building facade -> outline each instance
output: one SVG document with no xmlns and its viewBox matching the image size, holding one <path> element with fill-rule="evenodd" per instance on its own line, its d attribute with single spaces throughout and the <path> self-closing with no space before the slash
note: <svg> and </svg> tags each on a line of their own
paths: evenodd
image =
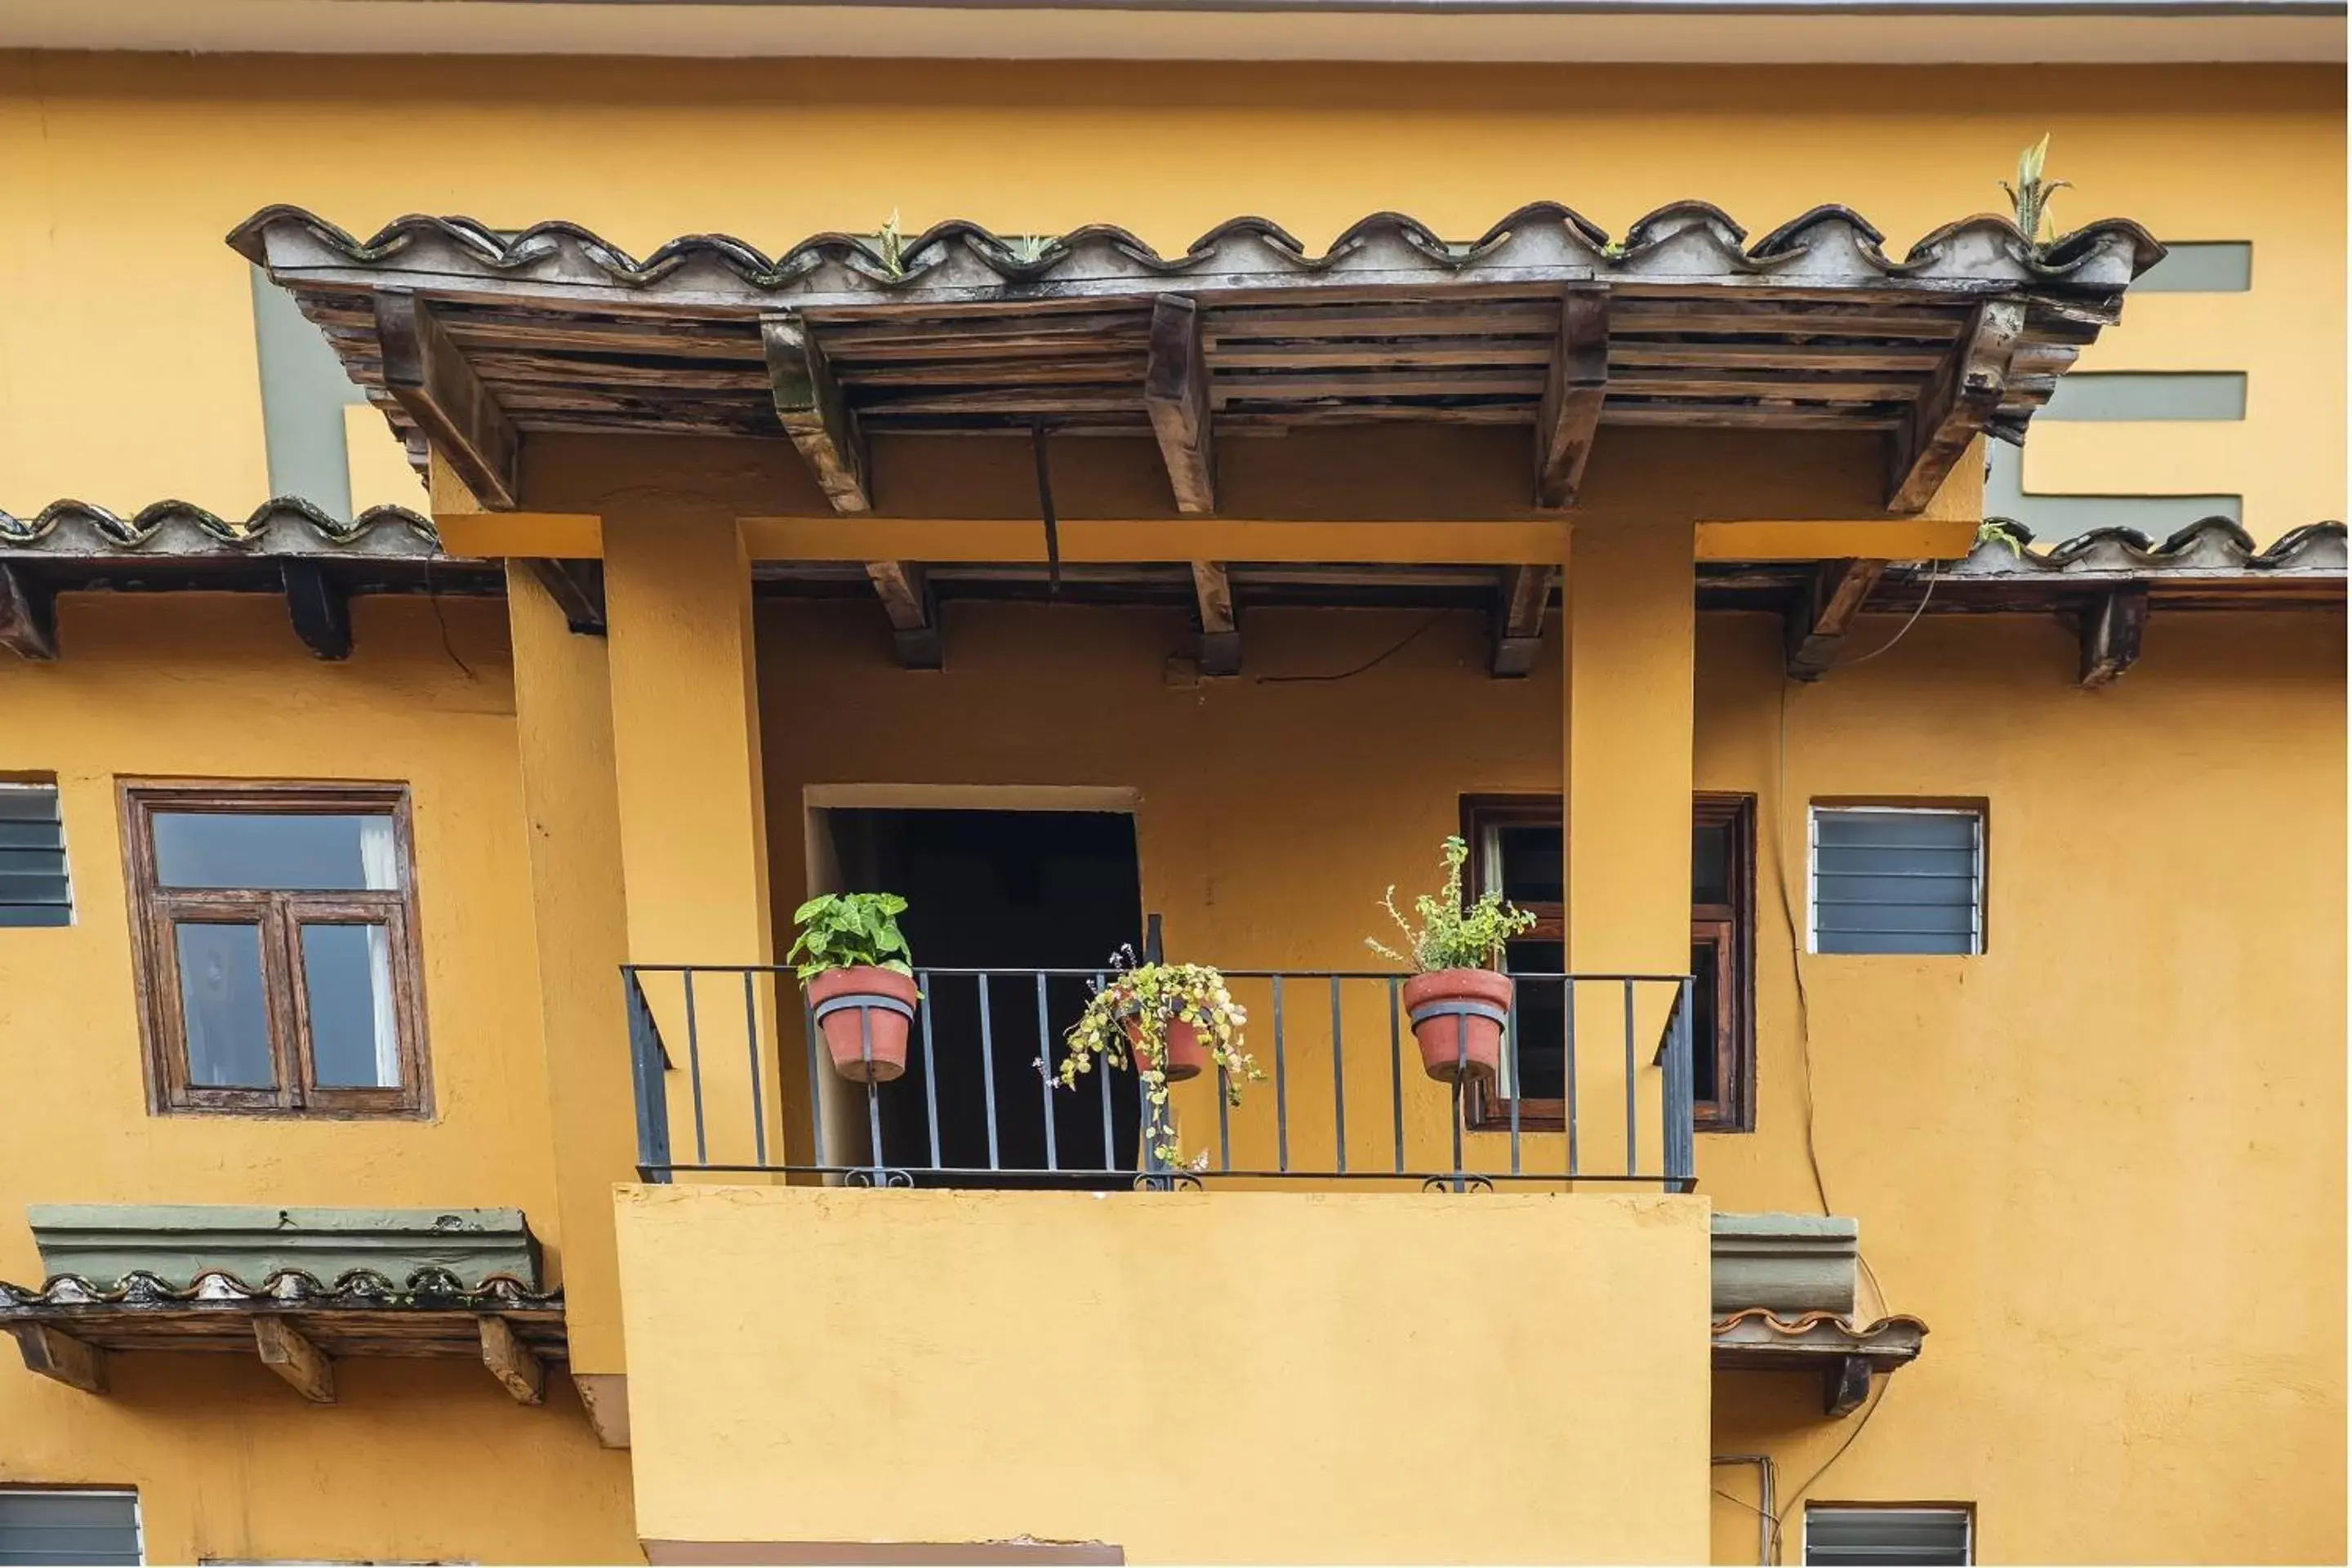
<svg viewBox="0 0 2352 1568">
<path fill-rule="evenodd" d="M 2344 124 L 2341 9 L 2210 17 L 1429 15 L 291 3 L 25 9 L 0 51 L 0 1281 L 24 1370 L 0 1369 L 0 1561 L 2341 1561 L 2344 1528 Z M 1423 1074 L 1375 938 L 1458 833 L 1472 878 L 1534 912 L 1498 1076 L 1455 1089 Z M 1265 1081 L 1177 1085 L 1178 1169 L 1150 1158 L 1133 1077 L 1039 1078 L 1118 947 L 1225 969 Z M 923 990 L 908 1076 L 869 1091 L 826 1061 L 782 952 L 812 893 L 899 890 Z M 1998 184 L 2046 132 L 2054 222 L 2021 234 Z"/>
</svg>

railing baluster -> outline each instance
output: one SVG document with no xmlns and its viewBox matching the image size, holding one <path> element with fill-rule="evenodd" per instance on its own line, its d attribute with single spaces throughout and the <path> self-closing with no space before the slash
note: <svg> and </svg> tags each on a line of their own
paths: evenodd
<svg viewBox="0 0 2352 1568">
<path fill-rule="evenodd" d="M 1521 1172 L 1521 1105 L 1527 1096 L 1525 1081 L 1522 1075 L 1518 995 L 1517 986 L 1514 984 L 1507 1019 L 1505 1046 L 1510 1082 L 1509 1115 L 1510 1170 L 1515 1176 Z"/>
<path fill-rule="evenodd" d="M 689 968 L 682 973 L 686 1020 L 688 1040 L 689 1071 L 697 1163 L 703 1166 L 709 1163 L 705 1128 L 705 1111 L 699 1058 L 694 983 L 697 972 Z"/>
<path fill-rule="evenodd" d="M 744 1007 L 756 1163 L 764 1168 L 768 1164 L 767 1145 L 765 1135 L 761 1044 L 759 1035 L 754 969 L 747 967 L 743 972 Z"/>
<path fill-rule="evenodd" d="M 1106 1064 L 1097 1059 L 1095 1068 L 1098 1082 L 1101 1115 L 1102 1168 L 1108 1173 L 1115 1169 L 1115 1145 L 1110 1068 Z M 1092 981 L 1095 992 L 1099 993 L 1105 983 L 1105 975 L 1097 973 Z"/>
<path fill-rule="evenodd" d="M 999 1134 L 993 1061 L 992 1009 L 990 1004 L 989 973 L 983 970 L 978 973 L 978 996 L 982 1037 L 982 1062 L 983 1076 L 989 1171 L 1001 1170 Z"/>
<path fill-rule="evenodd" d="M 1391 976 L 1388 981 L 1392 1114 L 1394 1143 L 1394 1172 L 1401 1174 L 1405 1171 L 1405 1136 L 1402 1087 L 1401 1024 L 1400 979 Z"/>
<path fill-rule="evenodd" d="M 1227 1173 L 1233 1170 L 1230 1129 L 1230 1077 L 1227 1069 L 1221 1062 L 1217 1068 L 1218 1092 L 1217 1097 L 1220 1155 L 1220 1169 Z"/>
<path fill-rule="evenodd" d="M 1059 1171 L 1053 1093 L 1054 1083 L 1046 979 L 1043 970 L 1035 973 L 1035 1011 L 1045 1143 L 1049 1171 Z"/>
<path fill-rule="evenodd" d="M 1637 1174 L 1637 1078 L 1635 1032 L 1635 981 L 1626 977 L 1622 982 L 1624 1065 L 1624 1114 L 1626 1142 L 1626 1176 Z"/>
<path fill-rule="evenodd" d="M 671 1180 L 666 1079 L 667 1060 L 655 1021 L 635 969 L 624 965 L 625 996 L 633 1072 L 635 1076 L 640 1178 L 648 1182 L 667 1184 Z"/>
<path fill-rule="evenodd" d="M 879 1087 L 873 1075 L 872 1007 L 861 1005 L 857 1008 L 860 1028 L 860 1060 L 864 1072 L 869 1126 L 869 1155 L 877 1187 L 884 1184 L 883 1173 L 886 1162 L 878 1109 Z"/>
<path fill-rule="evenodd" d="M 819 1063 L 821 1043 L 813 1008 L 803 990 L 803 1036 L 809 1079 L 812 1134 L 813 1163 L 822 1170 L 828 1165 L 823 1082 Z"/>
<path fill-rule="evenodd" d="M 929 1145 L 931 1168 L 936 1172 L 943 1163 L 939 1113 L 939 1097 L 934 1045 L 932 1005 L 933 980 L 928 972 L 919 972 L 916 978 L 919 990 L 919 1017 L 924 1073 Z"/>
<path fill-rule="evenodd" d="M 1466 1064 L 1466 1035 L 1467 1015 L 1458 1012 L 1454 1015 L 1457 1040 L 1456 1069 L 1450 1086 L 1450 1112 L 1453 1163 L 1453 1190 L 1457 1193 L 1464 1192 L 1464 1157 L 1463 1079 Z"/>
<path fill-rule="evenodd" d="M 1274 1018 L 1277 1136 L 1277 1172 L 1288 1172 L 1286 1114 L 1286 1072 L 1283 998 L 1283 976 L 1278 973 L 1272 976 L 1272 1005 Z"/>
<path fill-rule="evenodd" d="M 1335 1142 L 1335 1170 L 1340 1174 L 1347 1171 L 1345 1101 L 1345 1081 L 1342 1056 L 1341 977 L 1335 973 L 1329 977 L 1331 1013 L 1331 1046 L 1334 1088 Z"/>
<path fill-rule="evenodd" d="M 1562 978 L 1564 1026 L 1563 1093 L 1566 1125 L 1567 1175 L 1573 1181 L 1580 1173 L 1576 980 L 1572 975 Z"/>
</svg>

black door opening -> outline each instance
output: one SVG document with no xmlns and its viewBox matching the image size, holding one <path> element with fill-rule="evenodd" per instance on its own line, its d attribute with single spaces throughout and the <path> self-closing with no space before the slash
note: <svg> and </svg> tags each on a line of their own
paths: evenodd
<svg viewBox="0 0 2352 1568">
<path fill-rule="evenodd" d="M 901 923 L 919 969 L 1106 971 L 1118 949 L 1142 946 L 1141 899 L 1133 817 L 1120 812 L 832 808 L 827 819 L 843 889 L 898 892 L 909 901 Z M 911 1171 L 923 1184 L 1024 1186 L 1042 1184 L 1023 1173 L 1052 1169 L 1126 1172 L 1135 1169 L 1139 1115 L 1136 1081 L 1130 1070 L 1109 1074 L 1109 1097 L 1091 1074 L 1073 1091 L 1045 1086 L 1037 1064 L 1075 1022 L 1090 989 L 1084 976 L 1047 976 L 1041 990 L 1034 973 L 990 974 L 984 1023 L 978 976 L 933 973 L 926 985 L 932 1042 L 928 1069 L 919 1025 L 905 1077 L 880 1089 L 881 1165 Z M 925 1175 L 927 1166 L 980 1174 Z"/>
</svg>

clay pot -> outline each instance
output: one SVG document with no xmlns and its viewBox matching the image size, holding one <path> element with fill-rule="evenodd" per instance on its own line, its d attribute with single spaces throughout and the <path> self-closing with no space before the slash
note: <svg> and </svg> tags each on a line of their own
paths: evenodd
<svg viewBox="0 0 2352 1568">
<path fill-rule="evenodd" d="M 807 983 L 805 993 L 837 1075 L 855 1082 L 887 1082 L 898 1079 L 905 1072 L 909 1026 L 920 993 L 912 976 L 872 965 L 826 971 Z M 854 997 L 870 998 L 863 1004 L 843 1000 Z"/>
<path fill-rule="evenodd" d="M 1504 1020 L 1509 1015 L 1515 986 L 1509 976 L 1486 969 L 1460 968 L 1419 974 L 1406 980 L 1401 994 L 1429 1078 L 1452 1084 L 1457 1074 L 1492 1083 L 1498 1069 Z M 1490 1010 L 1493 1016 L 1478 1012 L 1439 1011 L 1465 1005 Z"/>
<path fill-rule="evenodd" d="M 1166 1060 L 1162 1065 L 1164 1076 L 1170 1082 L 1183 1081 L 1199 1076 L 1208 1065 L 1208 1051 L 1201 1042 L 1196 1026 L 1186 1020 L 1171 1019 L 1167 1022 L 1163 1037 Z M 1142 1065 L 1141 1029 L 1139 1018 L 1130 1014 L 1120 1021 L 1130 1043 L 1130 1054 L 1139 1069 Z"/>
</svg>

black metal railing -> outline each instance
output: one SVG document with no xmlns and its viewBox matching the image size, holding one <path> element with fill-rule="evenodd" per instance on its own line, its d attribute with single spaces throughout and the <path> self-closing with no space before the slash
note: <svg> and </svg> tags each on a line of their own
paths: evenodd
<svg viewBox="0 0 2352 1568">
<path fill-rule="evenodd" d="M 758 1173 L 858 1185 L 1148 1187 L 1289 1181 L 1388 1183 L 1460 1191 L 1505 1184 L 1635 1183 L 1686 1192 L 1694 1186 L 1692 979 L 1664 974 L 1519 974 L 1503 1036 L 1495 1103 L 1475 1125 L 1465 1120 L 1465 1086 L 1425 1078 L 1402 1002 L 1402 974 L 1364 972 L 1225 971 L 1231 990 L 1250 1013 L 1245 1042 L 1265 1074 L 1233 1102 L 1223 1068 L 1174 1089 L 1180 1159 L 1168 1163 L 1154 1152 L 1136 1075 L 1099 1065 L 1069 1090 L 1055 1081 L 1067 1031 L 1108 969 L 920 969 L 903 1078 L 865 1084 L 837 1075 L 791 969 L 777 965 L 636 965 L 624 967 L 641 1178 Z"/>
</svg>

